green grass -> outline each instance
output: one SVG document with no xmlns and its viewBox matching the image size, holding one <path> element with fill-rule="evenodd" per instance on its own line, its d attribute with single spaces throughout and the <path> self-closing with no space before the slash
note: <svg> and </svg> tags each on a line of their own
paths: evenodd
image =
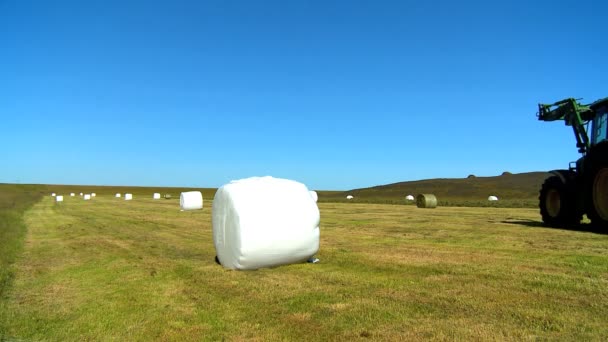
<svg viewBox="0 0 608 342">
<path fill-rule="evenodd" d="M 48 195 L 24 215 L 28 231 L 23 252 L 15 265 L 17 273 L 0 315 L 1 339 L 34 340 L 312 340 L 378 340 L 447 339 L 472 340 L 507 339 L 607 340 L 608 334 L 608 236 L 582 231 L 541 228 L 537 210 L 501 208 L 455 208 L 420 209 L 410 206 L 364 204 L 319 203 L 322 217 L 320 264 L 299 264 L 247 272 L 226 270 L 214 263 L 209 200 L 202 211 L 179 212 L 178 200 L 151 200 L 151 193 L 128 202 L 102 195 L 89 202 L 67 197 L 65 203 L 55 204 Z"/>
<path fill-rule="evenodd" d="M 10 286 L 14 273 L 11 266 L 20 251 L 22 246 L 22 242 L 26 229 L 22 217 L 23 213 L 27 209 L 41 198 L 42 194 L 40 187 L 24 185 L 6 185 L 2 184 L 0 187 L 0 300 L 4 297 L 5 293 Z"/>
</svg>

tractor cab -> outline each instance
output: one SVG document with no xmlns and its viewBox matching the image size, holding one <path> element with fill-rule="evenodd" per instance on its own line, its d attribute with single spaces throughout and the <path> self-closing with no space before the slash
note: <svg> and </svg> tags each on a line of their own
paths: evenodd
<svg viewBox="0 0 608 342">
<path fill-rule="evenodd" d="M 597 144 L 608 139 L 608 98 L 607 98 L 597 101 L 590 105 L 590 106 L 596 114 L 592 121 L 591 140 L 591 144 L 592 146 Z"/>
</svg>

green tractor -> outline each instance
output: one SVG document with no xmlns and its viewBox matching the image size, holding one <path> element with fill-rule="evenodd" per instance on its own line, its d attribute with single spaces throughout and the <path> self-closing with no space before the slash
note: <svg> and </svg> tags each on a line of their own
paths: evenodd
<svg viewBox="0 0 608 342">
<path fill-rule="evenodd" d="M 553 227 L 566 227 L 580 224 L 583 214 L 587 215 L 593 225 L 599 229 L 608 232 L 608 97 L 587 105 L 582 105 L 575 99 L 569 98 L 552 104 L 539 104 L 538 119 L 542 121 L 564 120 L 566 125 L 572 127 L 577 141 L 578 150 L 583 156 L 575 162 L 570 163 L 569 170 L 556 170 L 549 172 L 553 175 L 546 179 L 540 191 L 539 204 L 541 216 L 545 225 Z M 591 123 L 591 137 L 586 133 Z"/>
</svg>

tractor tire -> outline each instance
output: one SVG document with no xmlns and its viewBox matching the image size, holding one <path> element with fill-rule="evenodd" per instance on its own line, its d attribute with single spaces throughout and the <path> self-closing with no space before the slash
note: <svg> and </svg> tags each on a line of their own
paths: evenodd
<svg viewBox="0 0 608 342">
<path fill-rule="evenodd" d="M 586 180 L 587 200 L 587 215 L 593 226 L 608 233 L 608 149 L 606 145 L 603 149 L 594 151 L 593 158 L 589 160 L 589 171 L 585 176 Z"/>
<path fill-rule="evenodd" d="M 541 216 L 543 221 L 546 226 L 555 227 L 562 227 L 575 226 L 579 224 L 582 218 L 582 213 L 579 213 L 576 208 L 576 197 L 572 185 L 563 183 L 559 176 L 552 176 L 546 179 L 540 190 L 539 205 Z"/>
</svg>

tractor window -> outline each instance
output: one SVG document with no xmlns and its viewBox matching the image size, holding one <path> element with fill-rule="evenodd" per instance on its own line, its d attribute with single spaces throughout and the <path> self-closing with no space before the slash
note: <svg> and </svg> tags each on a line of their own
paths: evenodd
<svg viewBox="0 0 608 342">
<path fill-rule="evenodd" d="M 606 140 L 608 131 L 608 112 L 605 108 L 602 114 L 597 115 L 593 121 L 592 140 L 592 144 L 596 144 L 604 140 Z"/>
</svg>

